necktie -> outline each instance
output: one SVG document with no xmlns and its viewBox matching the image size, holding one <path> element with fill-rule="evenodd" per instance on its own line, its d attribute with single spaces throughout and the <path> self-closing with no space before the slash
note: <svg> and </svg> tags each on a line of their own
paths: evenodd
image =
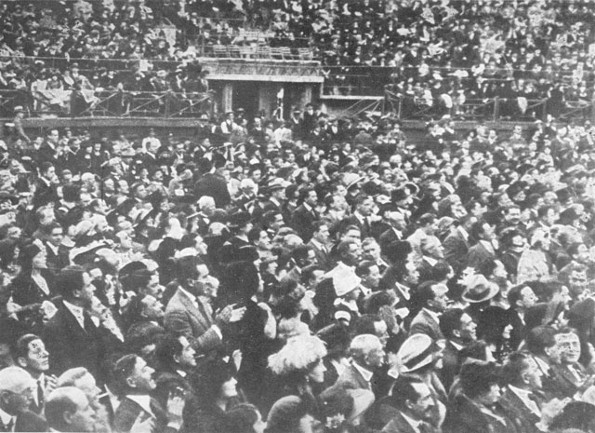
<svg viewBox="0 0 595 433">
<path fill-rule="evenodd" d="M 44 404 L 44 390 L 42 384 L 42 380 L 38 378 L 37 385 L 37 404 L 39 408 L 43 408 Z"/>
</svg>

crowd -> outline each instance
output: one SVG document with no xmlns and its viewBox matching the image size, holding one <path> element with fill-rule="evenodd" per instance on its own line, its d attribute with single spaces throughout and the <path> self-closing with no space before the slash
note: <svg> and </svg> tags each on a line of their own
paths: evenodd
<svg viewBox="0 0 595 433">
<path fill-rule="evenodd" d="M 50 2 L 46 5 L 37 3 L 5 2 L 0 6 L 0 90 L 21 90 L 28 98 L 14 105 L 26 105 L 32 111 L 46 111 L 60 99 L 55 93 L 62 88 L 70 94 L 71 88 L 79 86 L 86 103 L 93 104 L 93 89 L 103 90 L 126 89 L 138 72 L 146 88 L 166 75 L 168 84 L 179 78 L 175 69 L 204 55 L 217 55 L 216 47 L 242 46 L 253 47 L 287 47 L 297 56 L 300 48 L 310 47 L 328 73 L 325 91 L 331 94 L 382 94 L 384 81 L 376 78 L 392 74 L 391 91 L 406 102 L 405 112 L 424 112 L 430 117 L 445 114 L 465 116 L 464 103 L 501 99 L 499 110 L 504 117 L 515 118 L 522 116 L 540 118 L 544 108 L 537 102 L 547 100 L 547 112 L 557 118 L 571 110 L 588 109 L 593 97 L 593 79 L 591 71 L 595 57 L 592 8 L 589 1 L 535 0 L 527 3 L 510 0 L 327 1 L 223 0 L 173 2 L 105 2 L 79 0 L 73 3 Z M 73 63 L 80 67 L 81 80 L 71 73 Z M 66 95 L 59 102 L 64 110 Z M 224 56 L 235 56 L 229 50 Z"/>
<path fill-rule="evenodd" d="M 590 123 L 566 125 L 554 119 L 506 134 L 482 126 L 463 137 L 448 118 L 432 124 L 423 140 L 411 141 L 392 117 L 369 120 L 330 119 L 309 104 L 285 121 L 245 117 L 243 110 L 228 113 L 220 124 L 201 114 L 193 135 L 184 138 L 153 129 L 139 137 L 51 128 L 39 135 L 22 128 L 23 109 L 18 106 L 13 130 L 0 144 L 0 313 L 0 431 L 197 432 L 201 433 L 292 432 L 591 432 L 595 427 L 594 293 L 595 129 Z"/>
</svg>

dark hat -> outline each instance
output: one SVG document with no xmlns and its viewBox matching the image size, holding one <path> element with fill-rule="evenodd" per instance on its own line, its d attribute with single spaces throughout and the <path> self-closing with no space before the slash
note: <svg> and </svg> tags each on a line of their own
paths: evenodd
<svg viewBox="0 0 595 433">
<path fill-rule="evenodd" d="M 407 241 L 394 241 L 385 247 L 384 253 L 388 260 L 393 263 L 405 260 L 412 251 L 411 244 Z"/>
<path fill-rule="evenodd" d="M 392 191 L 391 192 L 391 201 L 394 203 L 401 201 L 409 197 L 410 194 L 409 194 L 405 188 L 400 188 Z"/>
<path fill-rule="evenodd" d="M 228 219 L 228 224 L 230 227 L 237 228 L 243 227 L 251 221 L 251 217 L 250 214 L 244 211 L 238 211 L 238 212 L 231 214 Z"/>
</svg>

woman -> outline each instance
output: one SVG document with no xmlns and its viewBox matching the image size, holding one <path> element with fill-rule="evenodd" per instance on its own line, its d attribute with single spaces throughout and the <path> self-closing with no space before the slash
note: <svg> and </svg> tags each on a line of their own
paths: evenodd
<svg viewBox="0 0 595 433">
<path fill-rule="evenodd" d="M 326 369 L 322 359 L 328 354 L 324 342 L 317 337 L 309 336 L 298 336 L 290 339 L 282 349 L 268 358 L 269 369 L 273 374 L 273 389 L 267 395 L 273 398 L 272 403 L 284 396 L 294 396 L 304 405 L 306 412 L 314 417 L 318 417 L 320 413 L 318 399 L 312 386 L 323 383 Z"/>
<path fill-rule="evenodd" d="M 237 383 L 235 375 L 235 368 L 219 359 L 209 359 L 197 368 L 196 372 L 190 376 L 190 382 L 192 387 L 196 392 L 185 405 L 183 413 L 183 420 L 186 431 L 197 433 L 212 433 L 217 431 L 217 427 L 223 422 L 226 412 L 239 404 L 242 400 L 236 387 Z"/>
<path fill-rule="evenodd" d="M 19 260 L 21 268 L 20 272 L 15 278 L 12 283 L 12 293 L 13 301 L 22 306 L 33 304 L 41 303 L 45 300 L 50 300 L 53 293 L 53 286 L 50 273 L 47 268 L 47 253 L 45 247 L 40 243 L 32 243 L 23 247 L 20 251 L 20 255 Z"/>
<path fill-rule="evenodd" d="M 554 277 L 551 259 L 548 252 L 551 244 L 550 233 L 542 229 L 536 229 L 532 235 L 530 244 L 531 248 L 526 250 L 522 253 L 518 263 L 517 274 L 517 284 L 521 284 L 528 281 L 546 281 L 550 280 Z"/>
</svg>

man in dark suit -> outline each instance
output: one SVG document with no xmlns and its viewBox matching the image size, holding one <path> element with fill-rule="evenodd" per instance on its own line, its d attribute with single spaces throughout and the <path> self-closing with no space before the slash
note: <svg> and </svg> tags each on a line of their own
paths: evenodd
<svg viewBox="0 0 595 433">
<path fill-rule="evenodd" d="M 394 389 L 399 391 L 394 393 L 385 401 L 395 408 L 394 417 L 390 421 L 382 430 L 383 433 L 426 433 L 437 432 L 438 430 L 430 424 L 434 412 L 435 404 L 430 388 L 419 379 L 414 377 L 401 376 L 396 380 Z"/>
<path fill-rule="evenodd" d="M 46 415 L 51 431 L 60 432 L 95 432 L 95 411 L 86 395 L 79 389 L 75 387 L 69 386 L 59 388 L 52 392 L 48 398 L 46 411 Z"/>
<path fill-rule="evenodd" d="M 117 381 L 122 385 L 122 400 L 116 411 L 114 422 L 115 431 L 122 433 L 127 433 L 131 431 L 132 427 L 150 419 L 153 420 L 151 432 L 157 433 L 164 432 L 171 433 L 179 431 L 182 425 L 182 414 L 184 403 L 183 397 L 174 394 L 168 398 L 166 409 L 162 407 L 156 399 L 152 398 L 149 394 L 156 388 L 156 383 L 153 377 L 154 369 L 147 365 L 146 361 L 134 354 L 123 356 L 117 361 L 114 369 Z"/>
<path fill-rule="evenodd" d="M 193 349 L 200 354 L 204 354 L 221 346 L 223 340 L 222 327 L 233 319 L 238 321 L 242 314 L 241 309 L 235 309 L 231 306 L 227 306 L 214 316 L 206 290 L 209 270 L 199 257 L 189 256 L 181 258 L 178 262 L 177 272 L 179 287 L 166 308 L 164 323 L 166 330 L 176 335 L 185 336 L 191 344 Z"/>
<path fill-rule="evenodd" d="M 0 370 L 0 431 L 7 432 L 15 431 L 18 432 L 28 431 L 37 432 L 46 432 L 48 427 L 44 419 L 29 410 L 32 397 L 37 388 L 36 383 L 26 371 L 19 367 L 13 366 Z"/>
<path fill-rule="evenodd" d="M 17 365 L 27 371 L 36 382 L 36 387 L 32 402 L 30 406 L 30 410 L 37 414 L 42 414 L 45 403 L 45 398 L 56 386 L 56 376 L 45 375 L 49 368 L 49 355 L 41 338 L 34 334 L 25 334 L 17 340 L 13 353 L 13 357 Z"/>
<path fill-rule="evenodd" d="M 373 198 L 365 194 L 358 194 L 354 201 L 354 211 L 352 217 L 346 218 L 343 224 L 346 226 L 353 225 L 359 228 L 361 233 L 361 238 L 364 239 L 372 235 L 370 216 L 373 214 L 374 204 Z"/>
<path fill-rule="evenodd" d="M 202 174 L 196 183 L 194 189 L 196 197 L 200 197 L 206 195 L 213 197 L 217 208 L 225 208 L 231 201 L 231 197 L 227 186 L 227 182 L 219 170 L 225 165 L 225 158 L 222 162 L 220 157 L 217 153 L 213 157 L 214 161 L 213 162 L 205 158 L 200 161 L 199 166 L 200 171 Z"/>
<path fill-rule="evenodd" d="M 445 311 L 440 317 L 439 325 L 442 333 L 446 339 L 445 347 L 442 353 L 443 366 L 439 373 L 442 383 L 448 391 L 460 369 L 459 356 L 460 351 L 466 346 L 476 340 L 476 329 L 477 325 L 473 322 L 472 318 L 460 308 L 452 308 Z"/>
<path fill-rule="evenodd" d="M 297 207 L 292 216 L 290 226 L 296 230 L 305 243 L 309 242 L 314 232 L 315 228 L 314 224 L 319 220 L 319 215 L 315 208 L 318 202 L 318 197 L 315 190 L 312 188 L 308 188 L 303 190 L 300 194 L 301 205 Z"/>
<path fill-rule="evenodd" d="M 467 254 L 464 267 L 472 267 L 477 269 L 485 262 L 496 258 L 496 251 L 494 247 L 493 241 L 495 237 L 494 227 L 486 221 L 477 221 L 472 225 L 470 234 L 472 238 L 477 240 L 477 243 L 470 248 Z"/>
<path fill-rule="evenodd" d="M 425 334 L 429 336 L 435 342 L 444 338 L 439 325 L 439 320 L 440 316 L 447 306 L 448 298 L 448 289 L 445 285 L 432 281 L 426 281 L 419 286 L 417 290 L 417 294 L 419 298 L 419 302 L 423 307 L 413 319 L 410 328 L 410 335 L 418 333 Z"/>
<path fill-rule="evenodd" d="M 330 248 L 328 244 L 330 235 L 328 222 L 324 220 L 318 221 L 313 224 L 313 234 L 310 240 L 307 244 L 310 249 L 314 251 L 317 263 L 324 271 L 328 271 L 332 267 L 332 262 L 330 258 Z"/>
<path fill-rule="evenodd" d="M 396 205 L 390 203 L 384 206 L 389 209 L 384 209 L 384 220 L 391 226 L 379 236 L 378 240 L 382 253 L 386 255 L 387 250 L 390 244 L 394 242 L 401 241 L 405 238 L 405 232 L 407 225 L 404 215 L 401 213 Z"/>
<path fill-rule="evenodd" d="M 60 374 L 73 367 L 85 367 L 97 379 L 98 383 L 103 384 L 106 376 L 103 371 L 103 360 L 110 355 L 111 350 L 108 344 L 104 341 L 102 332 L 92 321 L 88 311 L 92 304 L 95 287 L 88 273 L 81 266 L 73 265 L 63 269 L 57 279 L 56 286 L 62 291 L 63 300 L 56 313 L 46 325 L 43 334 L 43 339 L 50 354 L 50 370 L 55 373 Z"/>
<path fill-rule="evenodd" d="M 196 353 L 185 336 L 179 336 L 167 335 L 159 344 L 155 352 L 155 356 L 158 366 L 155 379 L 156 383 L 156 389 L 151 393 L 163 407 L 167 404 L 167 400 L 171 392 L 175 392 L 176 388 L 188 392 L 192 389 L 188 380 L 188 376 L 197 365 L 195 354 Z"/>
<path fill-rule="evenodd" d="M 54 165 L 49 162 L 45 161 L 41 163 L 40 172 L 41 176 L 39 177 L 33 198 L 32 203 L 35 209 L 50 203 L 57 203 L 59 200 L 56 183 L 57 178 Z"/>
<path fill-rule="evenodd" d="M 542 373 L 535 361 L 529 353 L 519 352 L 513 352 L 509 357 L 504 366 L 504 377 L 507 385 L 500 399 L 500 403 L 508 417 L 514 422 L 519 432 L 528 433 L 537 433 L 541 430 L 536 426 L 541 420 L 541 409 L 546 400 L 542 393 Z"/>
<path fill-rule="evenodd" d="M 457 273 L 464 268 L 468 251 L 470 246 L 469 239 L 469 231 L 472 225 L 477 221 L 476 217 L 471 214 L 468 214 L 462 218 L 458 227 L 447 236 L 443 243 L 444 249 L 444 255 L 446 260 Z"/>
</svg>

